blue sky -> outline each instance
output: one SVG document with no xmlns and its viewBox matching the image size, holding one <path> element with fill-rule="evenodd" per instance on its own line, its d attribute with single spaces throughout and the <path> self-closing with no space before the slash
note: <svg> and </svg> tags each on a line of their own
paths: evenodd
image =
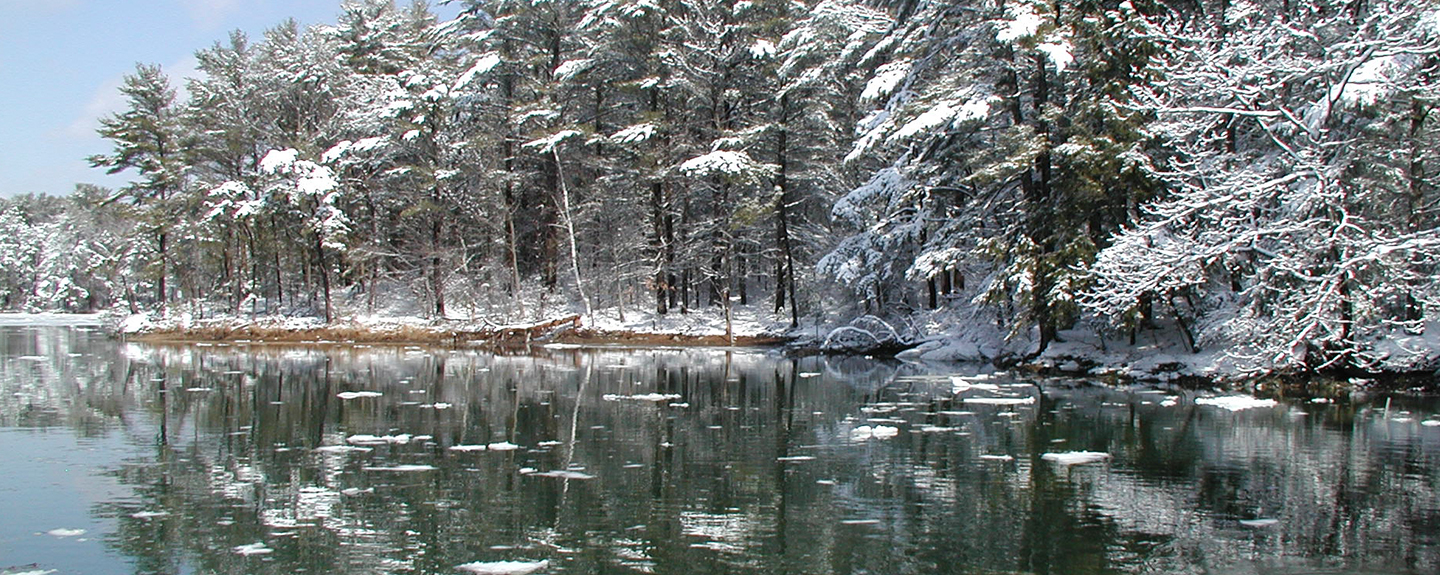
<svg viewBox="0 0 1440 575">
<path fill-rule="evenodd" d="M 129 181 L 125 175 L 110 176 L 88 166 L 85 157 L 111 150 L 108 142 L 95 135 L 99 118 L 124 108 L 125 101 L 118 91 L 123 75 L 133 72 L 136 62 L 161 65 L 178 87 L 182 77 L 193 73 L 193 53 L 226 38 L 231 30 L 241 29 L 258 41 L 265 30 L 292 16 L 303 24 L 334 23 L 341 0 L 0 0 L 0 197 L 26 193 L 67 194 L 78 181 L 116 187 Z M 453 16 L 456 8 L 436 8 L 438 14 Z"/>
</svg>

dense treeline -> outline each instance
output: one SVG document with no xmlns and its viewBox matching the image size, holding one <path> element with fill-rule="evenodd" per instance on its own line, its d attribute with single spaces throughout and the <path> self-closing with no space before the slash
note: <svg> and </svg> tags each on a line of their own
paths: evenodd
<svg viewBox="0 0 1440 575">
<path fill-rule="evenodd" d="M 91 162 L 138 178 L 110 195 L 90 188 L 59 208 L 20 200 L 0 214 L 0 227 L 68 229 L 65 218 L 98 222 L 99 228 L 46 241 L 95 247 L 70 253 L 78 272 L 42 272 L 37 242 L 7 232 L 3 303 L 13 307 L 155 306 L 198 301 L 244 313 L 305 310 L 330 318 L 334 293 L 370 300 L 404 285 L 430 314 L 534 305 L 546 293 L 558 305 L 682 312 L 697 307 L 760 302 L 793 319 L 823 304 L 891 316 L 929 307 L 962 312 L 1044 349 L 1067 329 L 1082 327 L 1124 334 L 1157 327 L 1178 331 L 1192 347 L 1227 346 L 1260 366 L 1364 366 L 1379 359 L 1374 342 L 1390 333 L 1422 334 L 1436 317 L 1436 81 L 1440 60 L 1440 7 L 1428 0 L 1173 0 L 977 1 L 467 0 L 459 19 L 441 22 L 425 6 L 370 0 L 345 3 L 335 25 L 305 29 L 283 23 L 255 43 L 240 33 L 197 54 L 200 74 L 187 82 L 183 99 L 158 67 L 139 66 L 122 87 L 130 108 L 102 122 L 115 151 Z M 65 296 L 36 275 L 67 275 Z"/>
</svg>

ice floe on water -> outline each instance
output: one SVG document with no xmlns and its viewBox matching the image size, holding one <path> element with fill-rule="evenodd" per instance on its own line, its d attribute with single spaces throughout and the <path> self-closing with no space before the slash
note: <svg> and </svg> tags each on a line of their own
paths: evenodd
<svg viewBox="0 0 1440 575">
<path fill-rule="evenodd" d="M 1006 462 L 1014 460 L 1014 457 L 1010 455 L 998 455 L 984 454 L 979 456 L 979 459 L 983 461 L 1001 461 Z"/>
<path fill-rule="evenodd" d="M 494 443 L 491 443 L 486 446 L 489 451 L 512 451 L 520 449 L 520 446 L 509 442 L 498 442 Z"/>
<path fill-rule="evenodd" d="M 1426 420 L 1421 422 L 1421 425 L 1429 427 L 1433 427 L 1440 426 L 1440 420 Z"/>
<path fill-rule="evenodd" d="M 662 402 L 681 399 L 682 395 L 674 394 L 647 393 L 649 394 L 622 395 L 612 394 L 606 394 L 601 397 L 606 401 L 617 401 L 626 400 L 656 402 Z"/>
<path fill-rule="evenodd" d="M 439 469 L 433 465 L 423 464 L 401 464 L 390 466 L 369 466 L 361 468 L 365 471 L 394 472 L 415 472 L 430 471 Z"/>
<path fill-rule="evenodd" d="M 83 529 L 57 528 L 45 532 L 46 535 L 62 538 L 76 537 L 85 534 L 87 530 Z"/>
<path fill-rule="evenodd" d="M 383 394 L 379 392 L 369 391 L 353 391 L 351 392 L 339 392 L 336 396 L 341 399 L 347 400 L 363 398 L 375 398 L 383 396 Z"/>
<path fill-rule="evenodd" d="M 346 438 L 347 443 L 354 445 L 368 446 L 392 444 L 402 445 L 421 440 L 428 439 L 428 436 L 413 436 L 409 434 L 388 435 L 380 436 L 365 434 L 358 434 Z"/>
<path fill-rule="evenodd" d="M 872 439 L 886 439 L 895 437 L 900 433 L 897 427 L 881 425 L 875 426 L 860 426 L 852 429 L 850 436 L 852 440 L 861 441 Z"/>
<path fill-rule="evenodd" d="M 262 541 L 255 543 L 233 547 L 231 551 L 243 556 L 260 555 L 273 553 L 273 549 L 268 548 Z"/>
<path fill-rule="evenodd" d="M 1224 396 L 1197 398 L 1194 402 L 1198 405 L 1208 405 L 1231 411 L 1238 411 L 1255 408 L 1264 408 L 1277 406 L 1277 402 L 1272 399 L 1262 399 L 1251 396 L 1232 395 Z"/>
<path fill-rule="evenodd" d="M 1100 452 L 1077 451 L 1073 452 L 1056 452 L 1046 453 L 1042 455 L 1041 459 L 1061 466 L 1081 465 L 1101 462 L 1109 460 L 1112 456 L 1108 453 Z"/>
<path fill-rule="evenodd" d="M 462 452 L 478 452 L 487 450 L 487 445 L 455 445 L 448 448 L 450 449 L 448 450 Z"/>
<path fill-rule="evenodd" d="M 315 448 L 314 451 L 324 453 L 341 453 L 364 452 L 369 452 L 373 451 L 373 448 L 353 445 L 331 445 Z"/>
<path fill-rule="evenodd" d="M 540 561 L 510 561 L 476 562 L 468 563 L 456 566 L 456 570 L 477 575 L 527 575 L 547 568 L 549 564 L 548 560 Z"/>
<path fill-rule="evenodd" d="M 1272 526 L 1278 524 L 1278 520 L 1271 518 L 1259 518 L 1261 519 L 1242 520 L 1238 521 L 1241 526 L 1252 528 L 1260 528 Z"/>
<path fill-rule="evenodd" d="M 960 401 L 970 404 L 1005 406 L 1030 405 L 1036 403 L 1036 397 L 1030 397 L 1019 398 L 1003 397 L 978 397 L 964 398 Z"/>
<path fill-rule="evenodd" d="M 169 515 L 169 512 L 157 511 L 143 511 L 139 512 L 131 513 L 130 517 L 138 519 L 151 519 L 165 517 Z"/>
<path fill-rule="evenodd" d="M 593 479 L 595 476 L 581 472 L 569 470 L 556 470 L 539 472 L 532 468 L 524 468 L 520 470 L 521 474 L 530 476 L 565 479 L 586 480 Z"/>
<path fill-rule="evenodd" d="M 58 572 L 58 570 L 50 569 L 35 569 L 37 570 L 19 571 L 6 571 L 0 572 L 0 575 L 50 575 Z"/>
<path fill-rule="evenodd" d="M 813 456 L 786 456 L 784 457 L 777 457 L 776 460 L 778 462 L 799 462 L 812 461 L 817 459 Z"/>
</svg>

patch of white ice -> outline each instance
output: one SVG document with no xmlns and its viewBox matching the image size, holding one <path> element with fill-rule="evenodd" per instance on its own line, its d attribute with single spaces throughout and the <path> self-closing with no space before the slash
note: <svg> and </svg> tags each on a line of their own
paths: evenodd
<svg viewBox="0 0 1440 575">
<path fill-rule="evenodd" d="M 456 566 L 456 570 L 477 575 L 526 575 L 540 571 L 548 567 L 549 561 L 543 560 L 541 561 L 511 561 L 477 562 L 468 563 Z"/>
<path fill-rule="evenodd" d="M 1250 396 L 1233 395 L 1203 398 L 1196 399 L 1195 403 L 1199 405 L 1208 405 L 1231 411 L 1238 411 L 1255 408 L 1275 407 L 1278 403 L 1272 399 L 1261 399 Z"/>
<path fill-rule="evenodd" d="M 260 555 L 273 553 L 273 550 L 269 548 L 262 542 L 255 543 L 233 547 L 232 550 L 236 553 L 243 556 Z"/>
<path fill-rule="evenodd" d="M 1112 456 L 1107 453 L 1099 452 L 1079 451 L 1073 452 L 1047 453 L 1043 454 L 1041 459 L 1061 466 L 1081 465 L 1101 462 L 1109 460 Z"/>
<path fill-rule="evenodd" d="M 874 426 L 860 426 L 853 429 L 850 435 L 851 439 L 855 441 L 862 441 L 872 439 L 886 439 L 898 436 L 899 432 L 898 428 L 890 426 L 880 425 Z"/>
</svg>

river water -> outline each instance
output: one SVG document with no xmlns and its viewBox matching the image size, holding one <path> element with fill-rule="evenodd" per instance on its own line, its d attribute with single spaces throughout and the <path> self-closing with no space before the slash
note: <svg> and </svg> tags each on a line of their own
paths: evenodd
<svg viewBox="0 0 1440 575">
<path fill-rule="evenodd" d="M 1078 379 L 1043 379 L 964 366 L 922 366 L 856 358 L 789 358 L 764 350 L 658 349 L 545 349 L 524 357 L 400 347 L 207 345 L 157 346 L 115 341 L 88 327 L 9 325 L 0 333 L 0 573 L 1220 573 L 1440 573 L 1440 418 L 1434 398 L 1376 396 L 1326 404 L 1303 400 L 1215 402 L 1208 393 L 1147 386 L 1116 388 Z"/>
</svg>

